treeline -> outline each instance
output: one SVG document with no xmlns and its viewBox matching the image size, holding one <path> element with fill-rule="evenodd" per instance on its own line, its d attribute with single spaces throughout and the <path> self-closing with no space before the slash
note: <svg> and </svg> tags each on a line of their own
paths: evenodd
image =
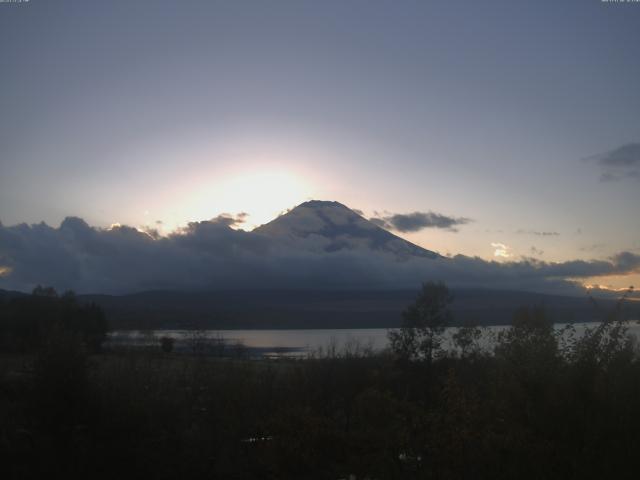
<svg viewBox="0 0 640 480">
<path fill-rule="evenodd" d="M 107 330 L 107 321 L 102 309 L 93 303 L 81 304 L 71 290 L 59 295 L 54 288 L 37 286 L 30 295 L 21 295 L 0 299 L 0 352 L 27 352 L 39 350 L 52 342 L 60 342 L 60 337 L 69 336 L 75 337 L 93 352 L 97 352 L 106 338 Z"/>
<path fill-rule="evenodd" d="M 485 331 L 470 325 L 456 331 L 453 349 L 445 347 L 444 329 L 451 320 L 449 306 L 453 300 L 444 284 L 425 284 L 416 301 L 405 310 L 402 329 L 390 333 L 392 349 L 378 355 L 352 344 L 340 351 L 331 349 L 302 360 L 242 361 L 150 351 L 86 356 L 86 351 L 69 345 L 26 357 L 7 357 L 0 372 L 0 445 L 5 478 L 110 478 L 339 479 L 532 479 L 637 478 L 637 455 L 640 448 L 640 369 L 638 348 L 621 315 L 623 301 L 583 334 L 572 333 L 571 326 L 559 332 L 540 308 L 524 308 L 515 313 L 512 327 L 494 338 L 488 350 Z M 25 367 L 26 358 L 32 358 L 33 368 Z"/>
</svg>

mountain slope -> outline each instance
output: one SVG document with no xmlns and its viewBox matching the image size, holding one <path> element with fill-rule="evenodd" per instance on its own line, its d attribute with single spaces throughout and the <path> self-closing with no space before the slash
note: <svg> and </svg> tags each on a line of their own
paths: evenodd
<svg viewBox="0 0 640 480">
<path fill-rule="evenodd" d="M 272 221 L 255 229 L 254 232 L 288 243 L 297 248 L 319 252 L 332 252 L 342 250 L 368 249 L 392 254 L 401 259 L 412 257 L 439 258 L 439 254 L 416 245 L 401 238 L 374 224 L 339 202 L 314 200 L 303 203 Z"/>
</svg>

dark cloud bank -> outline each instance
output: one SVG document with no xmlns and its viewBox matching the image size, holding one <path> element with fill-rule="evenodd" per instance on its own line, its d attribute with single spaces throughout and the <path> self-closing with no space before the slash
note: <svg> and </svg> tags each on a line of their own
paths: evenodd
<svg viewBox="0 0 640 480">
<path fill-rule="evenodd" d="M 454 217 L 432 212 L 414 212 L 407 214 L 393 214 L 385 216 L 378 216 L 370 219 L 370 221 L 379 226 L 386 229 L 402 232 L 415 232 L 427 228 L 433 228 L 446 229 L 452 231 L 457 231 L 456 226 L 467 224 L 473 220 L 462 217 Z"/>
<path fill-rule="evenodd" d="M 81 293 L 124 293 L 154 289 L 162 289 L 315 288 L 335 289 L 348 288 L 414 288 L 424 280 L 443 280 L 454 286 L 464 286 L 518 289 L 557 293 L 577 293 L 579 288 L 568 279 L 640 271 L 640 255 L 624 252 L 602 261 L 571 261 L 554 264 L 531 259 L 508 263 L 501 263 L 460 255 L 450 258 L 429 259 L 417 258 L 399 261 L 392 256 L 365 248 L 318 253 L 286 248 L 270 237 L 228 228 L 234 217 L 225 216 L 209 221 L 191 223 L 181 231 L 162 237 L 126 226 L 102 229 L 92 227 L 79 218 L 69 217 L 56 229 L 43 223 L 34 225 L 0 226 L 0 266 L 4 272 L 0 277 L 0 288 L 29 291 L 35 284 L 52 285 L 59 289 L 73 289 Z"/>
<path fill-rule="evenodd" d="M 630 143 L 610 151 L 590 157 L 586 160 L 595 160 L 601 169 L 600 181 L 611 181 L 618 181 L 628 179 L 640 181 L 640 143 Z"/>
<path fill-rule="evenodd" d="M 542 231 L 528 230 L 520 229 L 516 231 L 517 234 L 528 235 L 532 235 L 546 237 L 557 236 L 561 235 L 558 232 L 554 231 Z"/>
</svg>

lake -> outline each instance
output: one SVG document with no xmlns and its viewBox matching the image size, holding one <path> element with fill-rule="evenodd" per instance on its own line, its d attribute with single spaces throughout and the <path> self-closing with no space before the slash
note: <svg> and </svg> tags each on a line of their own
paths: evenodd
<svg viewBox="0 0 640 480">
<path fill-rule="evenodd" d="M 305 356 L 312 353 L 325 352 L 329 349 L 338 352 L 343 352 L 347 349 L 352 352 L 365 350 L 381 351 L 388 346 L 387 329 L 375 328 L 365 329 L 305 329 L 283 330 L 196 330 L 113 331 L 109 336 L 105 346 L 118 348 L 127 347 L 139 348 L 159 346 L 160 337 L 169 337 L 174 339 L 174 350 L 180 352 L 199 351 L 205 353 L 231 355 L 241 353 L 254 357 Z M 485 334 L 481 343 L 484 348 L 490 348 L 497 333 L 509 327 L 505 326 L 484 327 Z M 451 336 L 457 329 L 453 327 L 445 330 L 445 348 L 451 348 Z M 594 327 L 597 323 L 581 323 L 573 325 L 578 336 L 589 326 Z M 636 322 L 630 322 L 628 331 L 637 337 L 640 333 L 640 325 Z M 556 329 L 563 329 L 567 324 L 555 324 Z"/>
</svg>

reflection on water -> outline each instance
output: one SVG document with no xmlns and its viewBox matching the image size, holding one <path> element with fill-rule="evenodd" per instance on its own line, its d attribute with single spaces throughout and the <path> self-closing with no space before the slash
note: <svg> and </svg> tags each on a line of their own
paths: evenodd
<svg viewBox="0 0 640 480">
<path fill-rule="evenodd" d="M 371 329 L 309 329 L 281 330 L 165 330 L 139 331 L 115 331 L 110 333 L 106 347 L 141 347 L 158 346 L 160 337 L 169 337 L 175 340 L 174 350 L 180 352 L 204 353 L 222 355 L 243 355 L 255 357 L 305 356 L 313 352 L 330 350 L 341 351 L 345 348 L 376 351 L 381 351 L 388 346 L 387 329 L 375 328 Z M 508 327 L 504 326 L 483 327 L 482 347 L 486 349 L 491 348 L 497 334 Z M 451 348 L 451 336 L 458 329 L 450 328 L 445 331 L 445 348 Z M 633 321 L 629 326 L 629 332 L 637 337 L 640 333 L 640 325 Z M 585 328 L 596 324 L 574 324 L 577 337 L 584 332 Z M 563 329 L 566 324 L 556 324 L 555 329 Z"/>
</svg>

